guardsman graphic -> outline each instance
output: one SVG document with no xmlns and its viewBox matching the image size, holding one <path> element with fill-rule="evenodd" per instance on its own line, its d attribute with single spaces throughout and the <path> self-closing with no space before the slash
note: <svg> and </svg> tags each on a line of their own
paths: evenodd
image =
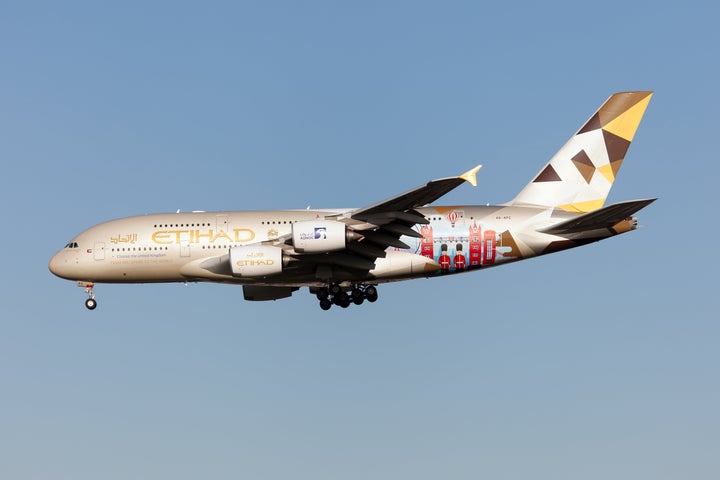
<svg viewBox="0 0 720 480">
<path fill-rule="evenodd" d="M 456 246 L 456 254 L 453 259 L 454 266 L 456 270 L 464 270 L 466 267 L 466 259 L 462 252 L 463 248 L 462 244 L 458 243 Z"/>
<path fill-rule="evenodd" d="M 448 273 L 450 269 L 451 262 L 451 258 L 448 254 L 448 245 L 443 243 L 441 246 L 441 250 L 440 255 L 438 261 L 441 266 L 441 273 Z"/>
</svg>

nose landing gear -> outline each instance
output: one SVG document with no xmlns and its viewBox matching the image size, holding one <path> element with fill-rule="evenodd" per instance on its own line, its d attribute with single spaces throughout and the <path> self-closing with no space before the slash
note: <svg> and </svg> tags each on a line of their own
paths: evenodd
<svg viewBox="0 0 720 480">
<path fill-rule="evenodd" d="M 337 283 L 333 283 L 326 287 L 319 288 L 315 292 L 316 296 L 319 300 L 321 309 L 325 310 L 329 310 L 334 303 L 342 308 L 347 308 L 352 303 L 360 305 L 366 300 L 369 302 L 375 302 L 378 298 L 377 288 L 373 285 L 365 285 L 359 284 L 354 286 L 349 292 L 343 291 L 342 287 Z"/>
<path fill-rule="evenodd" d="M 91 282 L 84 282 L 80 281 L 76 284 L 80 287 L 84 287 L 85 288 L 84 292 L 88 295 L 88 297 L 85 302 L 85 305 L 88 310 L 94 310 L 97 306 L 97 302 L 94 297 L 95 297 L 94 290 L 94 284 Z"/>
</svg>

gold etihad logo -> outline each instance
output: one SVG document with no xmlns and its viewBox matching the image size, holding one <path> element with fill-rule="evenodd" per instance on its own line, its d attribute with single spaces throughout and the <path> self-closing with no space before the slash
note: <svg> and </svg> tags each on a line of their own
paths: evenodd
<svg viewBox="0 0 720 480">
<path fill-rule="evenodd" d="M 248 228 L 236 228 L 229 232 L 221 230 L 215 231 L 211 229 L 205 230 L 165 230 L 154 232 L 151 237 L 153 242 L 159 244 L 179 244 L 184 241 L 191 243 L 199 243 L 206 242 L 213 243 L 220 239 L 224 240 L 231 243 L 242 243 L 252 241 L 255 237 L 254 231 Z"/>
<path fill-rule="evenodd" d="M 266 259 L 262 260 L 239 260 L 235 262 L 238 267 L 250 267 L 267 266 L 271 266 L 275 264 L 275 261 L 272 259 Z"/>
<path fill-rule="evenodd" d="M 271 266 L 275 264 L 275 260 L 271 259 L 263 259 L 265 253 L 259 252 L 252 252 L 247 254 L 246 255 L 247 260 L 237 260 L 236 265 L 241 268 L 246 267 L 250 267 Z"/>
</svg>

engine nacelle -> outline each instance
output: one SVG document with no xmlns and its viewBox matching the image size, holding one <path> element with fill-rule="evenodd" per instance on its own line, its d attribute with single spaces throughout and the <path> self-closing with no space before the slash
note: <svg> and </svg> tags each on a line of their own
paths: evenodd
<svg viewBox="0 0 720 480">
<path fill-rule="evenodd" d="M 305 221 L 297 222 L 292 225 L 292 238 L 294 247 L 297 252 L 304 253 L 321 253 L 339 251 L 345 249 L 348 236 L 352 236 L 354 232 L 348 232 L 345 224 L 337 221 L 316 220 L 314 221 Z"/>
<path fill-rule="evenodd" d="M 242 277 L 258 277 L 269 276 L 281 273 L 283 265 L 282 249 L 274 246 L 266 246 L 258 245 L 256 246 L 238 246 L 230 248 L 230 262 L 233 276 Z"/>
</svg>

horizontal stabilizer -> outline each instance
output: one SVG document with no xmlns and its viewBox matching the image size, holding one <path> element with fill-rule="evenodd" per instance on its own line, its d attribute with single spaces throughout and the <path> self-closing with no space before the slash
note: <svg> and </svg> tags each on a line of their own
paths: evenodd
<svg viewBox="0 0 720 480">
<path fill-rule="evenodd" d="M 608 206 L 549 227 L 540 231 L 546 233 L 559 235 L 606 228 L 610 228 L 629 217 L 633 214 L 656 200 L 656 198 L 639 200 L 627 201 L 614 204 Z"/>
</svg>

